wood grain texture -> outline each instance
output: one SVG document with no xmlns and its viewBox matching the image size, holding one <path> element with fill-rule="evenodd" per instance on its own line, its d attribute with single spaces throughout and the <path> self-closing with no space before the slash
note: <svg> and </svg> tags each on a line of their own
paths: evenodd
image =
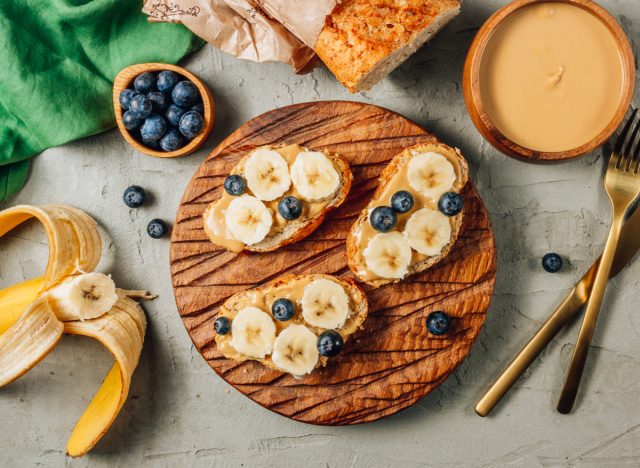
<svg viewBox="0 0 640 468">
<path fill-rule="evenodd" d="M 473 185 L 469 182 L 462 191 L 465 198 L 465 220 L 453 252 L 437 266 L 402 283 L 374 289 L 366 286 L 370 312 L 363 329 L 348 342 L 339 360 L 301 380 L 251 362 L 240 363 L 224 358 L 216 349 L 213 326 L 218 307 L 231 295 L 266 282 L 286 273 L 323 273 L 352 278 L 346 262 L 345 238 L 349 229 L 375 190 L 378 175 L 392 157 L 407 146 L 434 141 L 434 137 L 412 122 L 388 110 L 355 102 L 330 101 L 294 105 L 274 110 L 249 121 L 221 143 L 198 169 L 187 188 L 178 211 L 171 242 L 171 272 L 179 313 L 196 347 L 215 371 L 238 390 L 266 408 L 296 420 L 314 424 L 341 425 L 373 421 L 408 407 L 437 387 L 464 360 L 484 321 L 494 287 L 496 260 L 494 239 L 488 215 Z M 317 231 L 302 241 L 272 253 L 230 253 L 215 246 L 205 237 L 201 216 L 207 204 L 220 196 L 225 177 L 241 157 L 258 146 L 283 142 L 296 143 L 314 149 L 324 148 L 342 155 L 350 161 L 355 178 L 351 193 L 343 206 L 331 213 Z M 447 336 L 435 337 L 426 333 L 425 318 L 433 310 L 444 310 L 454 318 L 452 331 Z"/>
<path fill-rule="evenodd" d="M 470 116 L 477 129 L 490 144 L 503 153 L 517 159 L 535 163 L 559 163 L 582 156 L 599 147 L 612 136 L 624 118 L 632 100 L 635 84 L 635 66 L 634 55 L 627 36 L 613 17 L 601 6 L 590 0 L 558 0 L 585 9 L 600 19 L 609 29 L 618 45 L 623 66 L 624 86 L 616 113 L 607 127 L 590 141 L 575 149 L 559 152 L 542 152 L 523 147 L 509 139 L 495 127 L 484 107 L 480 90 L 480 69 L 483 53 L 492 34 L 512 12 L 529 5 L 543 2 L 548 0 L 515 0 L 501 8 L 488 18 L 476 35 L 469 49 L 464 66 L 462 84 L 465 103 Z"/>
<path fill-rule="evenodd" d="M 129 66 L 121 70 L 115 77 L 112 96 L 116 121 L 119 131 L 127 142 L 140 152 L 151 156 L 163 158 L 172 158 L 185 156 L 194 152 L 203 144 L 213 129 L 216 114 L 214 98 L 208 86 L 196 76 L 184 68 L 176 65 L 161 63 L 143 63 Z M 132 84 L 133 80 L 139 75 L 145 72 L 158 72 L 165 70 L 171 70 L 191 81 L 198 88 L 203 104 L 203 117 L 204 121 L 202 131 L 187 144 L 177 150 L 169 152 L 151 149 L 137 141 L 125 127 L 122 121 L 123 110 L 119 100 L 120 93 Z"/>
</svg>

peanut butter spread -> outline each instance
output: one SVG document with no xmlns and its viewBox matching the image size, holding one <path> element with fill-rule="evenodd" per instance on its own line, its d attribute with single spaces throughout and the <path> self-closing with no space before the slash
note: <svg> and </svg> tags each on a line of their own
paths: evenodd
<svg viewBox="0 0 640 468">
<path fill-rule="evenodd" d="M 385 183 L 384 189 L 378 198 L 372 199 L 366 207 L 367 215 L 366 221 L 361 223 L 353 234 L 357 247 L 354 264 L 358 265 L 357 275 L 362 281 L 375 283 L 377 279 L 383 279 L 368 268 L 363 253 L 370 240 L 379 233 L 372 226 L 370 222 L 370 216 L 373 209 L 379 206 L 389 206 L 391 198 L 395 193 L 401 190 L 409 191 L 414 197 L 414 205 L 411 210 L 406 213 L 396 213 L 397 219 L 397 224 L 393 231 L 402 232 L 408 219 L 417 211 L 423 208 L 438 210 L 437 204 L 438 200 L 424 195 L 411 188 L 408 177 L 409 157 L 400 164 L 392 178 Z M 412 155 L 420 153 L 434 152 L 446 157 L 451 163 L 456 173 L 456 180 L 450 190 L 460 191 L 460 170 L 458 165 L 457 158 L 452 149 L 447 148 L 443 145 L 424 145 L 419 151 L 413 150 Z M 412 255 L 410 267 L 428 257 L 412 249 Z M 453 217 L 449 220 L 453 227 Z"/>
<path fill-rule="evenodd" d="M 307 275 L 291 281 L 267 287 L 262 287 L 249 291 L 237 300 L 226 304 L 221 310 L 220 316 L 226 316 L 230 321 L 243 309 L 251 306 L 259 308 L 271 316 L 271 306 L 278 298 L 285 298 L 291 300 L 296 306 L 295 314 L 291 320 L 285 321 L 274 320 L 277 335 L 288 326 L 294 324 L 303 324 L 317 335 L 321 334 L 325 329 L 310 325 L 303 319 L 302 314 L 301 300 L 306 286 L 313 281 L 321 277 L 329 278 L 325 275 Z M 350 312 L 343 326 L 338 330 L 346 341 L 347 337 L 355 332 L 360 325 L 357 314 L 358 306 L 353 303 L 354 299 L 348 290 L 344 290 L 349 298 Z M 216 342 L 219 350 L 225 357 L 239 361 L 251 359 L 235 350 L 231 345 L 232 332 L 226 335 L 216 335 Z M 266 364 L 271 361 L 271 357 L 267 356 L 263 359 L 255 359 Z"/>
<path fill-rule="evenodd" d="M 210 205 L 205 212 L 205 225 L 207 233 L 211 241 L 220 246 L 237 253 L 244 250 L 245 244 L 235 239 L 228 230 L 225 221 L 225 213 L 230 203 L 235 197 L 224 191 L 222 197 Z M 325 209 L 332 199 L 314 202 L 306 201 L 295 188 L 293 182 L 288 191 L 276 200 L 264 202 L 271 212 L 273 217 L 273 223 L 268 236 L 272 236 L 282 230 L 289 222 L 279 214 L 277 207 L 278 203 L 283 197 L 288 195 L 293 196 L 303 201 L 302 213 L 298 221 L 303 221 L 315 217 Z M 290 168 L 299 154 L 308 150 L 296 144 L 271 149 L 281 154 Z M 230 173 L 243 175 L 243 168 L 240 164 Z M 329 158 L 338 172 L 341 172 L 333 159 Z M 247 186 L 246 193 L 253 195 Z"/>
<path fill-rule="evenodd" d="M 622 58 L 614 36 L 605 23 L 588 11 L 573 4 L 549 1 L 526 6 L 513 12 L 497 28 L 490 38 L 484 51 L 480 68 L 480 90 L 483 104 L 491 121 L 503 135 L 523 147 L 538 151 L 559 152 L 577 148 L 595 138 L 612 121 L 622 95 L 624 76 Z"/>
</svg>

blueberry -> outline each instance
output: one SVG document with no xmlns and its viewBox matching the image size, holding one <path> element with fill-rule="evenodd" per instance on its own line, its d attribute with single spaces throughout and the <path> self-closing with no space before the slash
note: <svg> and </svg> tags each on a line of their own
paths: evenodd
<svg viewBox="0 0 640 468">
<path fill-rule="evenodd" d="M 229 332 L 231 327 L 230 326 L 230 322 L 228 318 L 226 317 L 221 316 L 216 319 L 214 323 L 214 328 L 215 332 L 219 335 L 227 335 Z"/>
<path fill-rule="evenodd" d="M 119 98 L 120 105 L 125 109 L 129 109 L 130 102 L 133 97 L 137 94 L 137 92 L 131 89 L 125 89 L 120 93 Z"/>
<path fill-rule="evenodd" d="M 246 188 L 246 182 L 244 178 L 239 175 L 234 174 L 228 176 L 225 180 L 224 185 L 225 191 L 232 196 L 236 196 L 241 195 L 245 192 Z"/>
<path fill-rule="evenodd" d="M 122 122 L 124 126 L 127 130 L 135 130 L 139 128 L 143 123 L 144 119 L 136 117 L 132 111 L 126 111 L 122 116 Z"/>
<path fill-rule="evenodd" d="M 146 140 L 156 141 L 160 139 L 165 132 L 167 127 L 166 121 L 161 115 L 154 114 L 145 119 L 140 131 L 142 138 Z"/>
<path fill-rule="evenodd" d="M 184 107 L 190 107 L 195 104 L 199 97 L 198 89 L 192 82 L 188 81 L 181 81 L 176 84 L 172 91 L 171 96 L 174 103 L 179 106 Z"/>
<path fill-rule="evenodd" d="M 202 115 L 204 115 L 204 110 L 203 103 L 201 102 L 199 102 L 192 106 L 190 110 L 195 111 L 201 114 Z"/>
<path fill-rule="evenodd" d="M 370 215 L 370 222 L 372 227 L 376 230 L 382 232 L 387 232 L 392 230 L 396 226 L 397 220 L 396 214 L 391 207 L 385 206 L 381 206 L 374 208 Z"/>
<path fill-rule="evenodd" d="M 158 150 L 162 149 L 161 148 L 158 140 L 150 140 L 142 137 L 139 139 L 143 145 L 151 149 Z"/>
<path fill-rule="evenodd" d="M 147 96 L 141 94 L 137 94 L 131 98 L 129 106 L 129 110 L 137 117 L 142 119 L 147 118 L 151 114 L 152 110 L 152 103 Z"/>
<path fill-rule="evenodd" d="M 184 139 L 182 135 L 176 128 L 169 128 L 162 137 L 159 141 L 160 146 L 163 150 L 168 152 L 175 151 L 182 147 L 184 143 Z"/>
<path fill-rule="evenodd" d="M 563 265 L 563 261 L 561 257 L 556 253 L 548 253 L 543 256 L 542 261 L 542 265 L 545 271 L 552 273 L 556 273 L 556 272 L 560 271 Z"/>
<path fill-rule="evenodd" d="M 157 89 L 163 93 L 167 93 L 171 91 L 180 79 L 179 75 L 172 71 L 167 70 L 159 73 L 157 77 Z"/>
<path fill-rule="evenodd" d="M 184 136 L 188 138 L 192 138 L 199 134 L 202 129 L 203 125 L 203 120 L 202 115 L 194 111 L 189 111 L 184 114 L 180 119 L 179 124 L 179 130 Z"/>
<path fill-rule="evenodd" d="M 451 326 L 451 318 L 447 314 L 442 311 L 438 311 L 430 313 L 427 317 L 426 322 L 427 329 L 430 333 L 437 336 L 442 335 L 448 332 Z"/>
<path fill-rule="evenodd" d="M 169 100 L 165 94 L 161 92 L 157 91 L 152 91 L 147 94 L 148 99 L 151 101 L 153 110 L 155 112 L 162 112 L 167 108 L 169 104 Z"/>
<path fill-rule="evenodd" d="M 166 119 L 168 120 L 171 125 L 178 126 L 181 118 L 183 114 L 187 112 L 187 110 L 174 104 L 170 104 L 165 114 Z"/>
<path fill-rule="evenodd" d="M 391 206 L 394 211 L 398 213 L 406 213 L 410 211 L 414 205 L 414 199 L 413 195 L 409 192 L 405 190 L 402 190 L 395 193 L 391 198 Z"/>
<path fill-rule="evenodd" d="M 144 72 L 136 77 L 134 81 L 134 87 L 137 92 L 146 94 L 155 89 L 156 83 L 156 78 L 154 74 L 150 72 Z"/>
<path fill-rule="evenodd" d="M 461 195 L 456 192 L 447 192 L 440 196 L 438 203 L 438 208 L 440 212 L 447 216 L 451 217 L 457 215 L 462 211 L 463 207 L 463 199 Z"/>
<path fill-rule="evenodd" d="M 342 349 L 344 344 L 344 341 L 341 335 L 337 332 L 333 330 L 328 330 L 319 335 L 317 342 L 317 347 L 320 355 L 330 357 L 336 356 Z"/>
<path fill-rule="evenodd" d="M 277 206 L 278 211 L 283 218 L 287 220 L 294 220 L 300 217 L 302 213 L 302 202 L 298 198 L 291 196 L 286 196 L 281 199 Z"/>
<path fill-rule="evenodd" d="M 271 309 L 273 315 L 276 320 L 281 321 L 285 321 L 289 320 L 294 317 L 295 311 L 295 304 L 291 300 L 284 298 L 280 298 L 273 302 Z"/>
<path fill-rule="evenodd" d="M 161 238 L 168 233 L 168 227 L 166 223 L 161 219 L 154 219 L 150 221 L 147 227 L 147 231 L 150 237 L 157 239 Z"/>
<path fill-rule="evenodd" d="M 124 203 L 131 208 L 138 208 L 142 206 L 145 202 L 146 198 L 146 194 L 143 188 L 136 185 L 134 185 L 127 188 L 124 193 L 123 196 Z"/>
</svg>

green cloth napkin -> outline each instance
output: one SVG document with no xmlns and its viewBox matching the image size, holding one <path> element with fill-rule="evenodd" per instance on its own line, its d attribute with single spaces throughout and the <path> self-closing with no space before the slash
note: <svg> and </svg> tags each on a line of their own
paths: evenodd
<svg viewBox="0 0 640 468">
<path fill-rule="evenodd" d="M 182 25 L 163 23 L 149 23 L 145 14 L 141 13 L 142 2 L 138 0 L 3 0 L 0 9 L 0 202 L 19 191 L 28 178 L 29 158 L 48 148 L 109 129 L 115 124 L 112 100 L 112 80 L 121 69 L 132 64 L 144 62 L 160 62 L 175 63 L 204 43 Z"/>
</svg>

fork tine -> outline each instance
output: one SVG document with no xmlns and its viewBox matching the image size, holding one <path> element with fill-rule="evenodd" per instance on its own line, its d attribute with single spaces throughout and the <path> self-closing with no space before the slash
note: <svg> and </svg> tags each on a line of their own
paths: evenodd
<svg viewBox="0 0 640 468">
<path fill-rule="evenodd" d="M 623 161 L 622 170 L 628 171 L 635 160 L 633 148 L 638 146 L 638 134 L 640 130 L 640 119 L 638 119 L 635 124 L 631 135 L 628 139 L 627 143 L 622 152 L 623 156 Z"/>
<path fill-rule="evenodd" d="M 619 135 L 614 148 L 614 152 L 619 154 L 621 151 L 628 134 L 630 128 L 636 116 L 638 109 L 633 109 L 632 113 L 625 123 L 623 129 Z"/>
</svg>

